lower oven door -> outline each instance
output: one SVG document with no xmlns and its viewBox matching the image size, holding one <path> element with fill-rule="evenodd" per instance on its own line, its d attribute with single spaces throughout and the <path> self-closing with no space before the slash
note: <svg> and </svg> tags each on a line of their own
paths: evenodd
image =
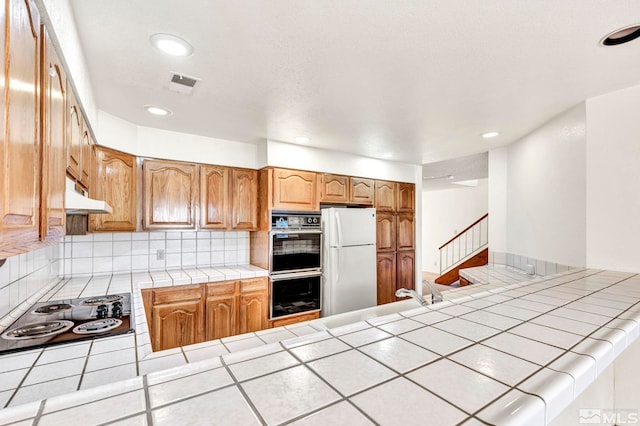
<svg viewBox="0 0 640 426">
<path fill-rule="evenodd" d="M 320 273 L 301 273 L 299 274 L 290 274 L 275 276 L 271 277 L 270 319 L 309 312 L 321 310 L 321 284 L 322 278 Z"/>
</svg>

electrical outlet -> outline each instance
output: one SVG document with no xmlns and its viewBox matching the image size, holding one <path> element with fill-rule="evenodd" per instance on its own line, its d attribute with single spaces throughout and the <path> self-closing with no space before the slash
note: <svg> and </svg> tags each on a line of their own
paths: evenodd
<svg viewBox="0 0 640 426">
<path fill-rule="evenodd" d="M 156 255 L 156 259 L 159 260 L 164 260 L 165 258 L 165 250 L 163 249 L 157 249 Z"/>
</svg>

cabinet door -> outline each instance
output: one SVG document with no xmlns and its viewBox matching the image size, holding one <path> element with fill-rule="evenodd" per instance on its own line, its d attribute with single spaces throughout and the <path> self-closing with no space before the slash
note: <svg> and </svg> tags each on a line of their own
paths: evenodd
<svg viewBox="0 0 640 426">
<path fill-rule="evenodd" d="M 415 231 L 414 220 L 414 214 L 397 214 L 397 250 L 410 250 L 414 249 L 414 235 Z"/>
<path fill-rule="evenodd" d="M 232 189 L 231 228 L 241 230 L 253 230 L 257 229 L 258 221 L 258 173 L 256 170 L 244 169 L 237 169 L 233 168 L 231 177 Z"/>
<path fill-rule="evenodd" d="M 1 220 L 0 225 L 2 244 L 0 251 L 13 250 L 22 245 L 39 241 L 40 172 L 39 130 L 39 72 L 40 32 L 38 12 L 32 1 L 16 0 L 7 0 L 3 5 L 2 17 L 6 20 L 2 33 L 4 51 L 3 78 L 2 82 L 3 96 L 2 146 L 0 152 L 0 162 L 2 194 L 0 205 Z"/>
<path fill-rule="evenodd" d="M 80 182 L 87 188 L 91 187 L 90 186 L 92 159 L 94 152 L 92 149 L 93 144 L 91 135 L 87 127 L 87 125 L 83 118 L 82 122 L 81 155 L 82 166 L 81 167 L 81 177 Z"/>
<path fill-rule="evenodd" d="M 316 173 L 301 171 L 275 168 L 273 171 L 273 209 L 280 210 L 285 210 L 314 211 L 319 210 L 319 204 L 317 196 L 317 178 Z"/>
<path fill-rule="evenodd" d="M 233 292 L 226 296 L 214 296 L 206 298 L 206 340 L 213 340 L 238 334 L 237 328 L 238 323 L 237 297 Z"/>
<path fill-rule="evenodd" d="M 376 215 L 376 247 L 377 251 L 396 251 L 396 214 L 381 213 Z"/>
<path fill-rule="evenodd" d="M 393 251 L 388 253 L 377 253 L 377 304 L 379 305 L 393 302 L 397 299 L 395 298 L 396 284 L 396 255 Z"/>
<path fill-rule="evenodd" d="M 352 203 L 364 205 L 374 205 L 374 181 L 370 179 L 354 178 L 349 178 L 350 187 L 349 188 L 349 202 Z"/>
<path fill-rule="evenodd" d="M 320 312 L 313 312 L 311 313 L 304 313 L 296 315 L 289 316 L 285 318 L 270 320 L 271 328 L 272 328 L 295 324 L 301 322 L 308 321 L 320 318 Z"/>
<path fill-rule="evenodd" d="M 264 276 L 263 278 L 249 279 L 240 281 L 240 306 L 239 333 L 244 333 L 258 331 L 268 327 L 268 279 Z"/>
<path fill-rule="evenodd" d="M 66 214 L 64 208 L 65 178 L 65 169 L 62 165 L 66 163 L 65 138 L 65 124 L 66 112 L 65 108 L 66 86 L 66 77 L 54 47 L 47 33 L 44 25 L 41 25 L 41 36 L 43 41 L 42 86 L 42 173 L 40 239 L 45 240 L 62 237 L 65 232 L 65 224 Z"/>
<path fill-rule="evenodd" d="M 74 178 L 78 180 L 82 180 L 82 119 L 80 110 L 73 90 L 69 82 L 67 80 L 67 135 L 66 139 L 67 151 L 67 173 Z"/>
<path fill-rule="evenodd" d="M 226 229 L 228 226 L 228 204 L 229 170 L 227 167 L 211 166 L 203 166 L 200 167 L 200 227 L 203 229 Z"/>
<path fill-rule="evenodd" d="M 196 165 L 192 164 L 169 161 L 151 160 L 145 160 L 143 164 L 143 200 L 144 208 L 143 227 L 150 230 L 159 229 L 195 229 L 195 206 L 198 189 L 197 170 Z"/>
<path fill-rule="evenodd" d="M 383 181 L 375 180 L 375 203 L 374 205 L 378 213 L 379 212 L 396 212 L 396 190 L 397 184 L 394 182 Z"/>
<path fill-rule="evenodd" d="M 193 300 L 159 304 L 154 305 L 152 309 L 152 343 L 154 351 L 168 349 L 193 344 L 203 341 L 203 331 L 204 317 L 201 299 Z"/>
<path fill-rule="evenodd" d="M 397 213 L 413 213 L 415 209 L 415 185 L 408 183 L 399 183 L 397 193 Z"/>
<path fill-rule="evenodd" d="M 344 203 L 348 202 L 348 190 L 349 192 L 348 182 L 349 178 L 345 176 L 329 174 L 322 174 L 320 177 L 321 193 L 320 198 L 320 202 L 331 202 Z"/>
<path fill-rule="evenodd" d="M 137 215 L 137 165 L 135 156 L 104 148 L 96 147 L 96 159 L 95 163 L 96 173 L 95 180 L 93 184 L 92 193 L 96 198 L 106 201 L 113 209 L 113 214 L 106 214 L 90 215 L 90 224 L 93 231 L 111 231 L 132 232 L 136 231 Z"/>
<path fill-rule="evenodd" d="M 415 255 L 414 251 L 399 251 L 397 254 L 397 267 L 396 290 L 401 288 L 414 289 L 415 273 Z"/>
</svg>

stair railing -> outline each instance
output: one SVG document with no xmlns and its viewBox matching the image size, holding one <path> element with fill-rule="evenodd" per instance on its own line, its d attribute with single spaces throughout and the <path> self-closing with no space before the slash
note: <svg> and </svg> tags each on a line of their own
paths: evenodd
<svg viewBox="0 0 640 426">
<path fill-rule="evenodd" d="M 488 212 L 444 244 L 439 248 L 440 256 L 440 275 L 462 262 L 488 245 Z"/>
</svg>

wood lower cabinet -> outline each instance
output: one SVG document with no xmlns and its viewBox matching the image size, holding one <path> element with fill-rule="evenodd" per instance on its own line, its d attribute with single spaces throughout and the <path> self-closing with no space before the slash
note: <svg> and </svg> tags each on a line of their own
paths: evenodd
<svg viewBox="0 0 640 426">
<path fill-rule="evenodd" d="M 317 193 L 317 176 L 315 172 L 310 172 L 304 171 L 274 168 L 272 171 L 272 209 L 279 210 L 315 211 L 319 210 L 319 203 Z"/>
<path fill-rule="evenodd" d="M 397 182 L 392 182 L 376 180 L 374 185 L 375 191 L 375 201 L 374 205 L 377 212 L 390 212 L 395 213 L 396 209 L 396 199 L 397 197 L 396 192 Z"/>
<path fill-rule="evenodd" d="M 226 281 L 196 285 L 178 286 L 160 289 L 142 289 L 143 300 L 153 348 L 154 351 L 167 349 L 244 333 L 257 331 L 268 328 L 268 278 L 261 278 Z"/>
<path fill-rule="evenodd" d="M 92 194 L 95 198 L 106 201 L 113 209 L 113 213 L 107 214 L 90 215 L 89 227 L 91 231 L 120 232 L 136 232 L 138 199 L 137 192 L 137 161 L 135 156 L 100 147 L 95 147 L 96 154 L 94 167 L 95 171 L 95 177 L 92 187 Z"/>
<path fill-rule="evenodd" d="M 320 202 L 335 203 L 348 203 L 349 185 L 349 178 L 346 176 L 330 174 L 322 174 L 320 177 Z"/>
<path fill-rule="evenodd" d="M 143 228 L 148 230 L 169 229 L 195 229 L 196 225 L 195 210 L 198 191 L 197 166 L 194 164 L 171 161 L 153 160 L 143 160 Z"/>
<path fill-rule="evenodd" d="M 2 109 L 2 137 L 0 153 L 0 186 L 2 186 L 2 200 L 0 204 L 0 252 L 3 258 L 18 253 L 17 247 L 39 241 L 40 171 L 39 129 L 40 91 L 40 27 L 38 11 L 33 1 L 17 0 L 8 0 L 2 4 L 4 9 L 0 15 L 0 20 L 3 24 L 2 38 L 4 50 L 3 60 Z"/>
<path fill-rule="evenodd" d="M 270 320 L 270 327 L 272 328 L 284 326 L 312 320 L 320 318 L 320 312 L 314 312 L 310 313 L 305 313 L 296 315 L 288 316 L 285 318 Z"/>
<path fill-rule="evenodd" d="M 389 252 L 387 253 L 377 253 L 377 305 L 393 302 L 396 300 L 395 294 L 396 288 L 396 252 Z"/>
<path fill-rule="evenodd" d="M 396 258 L 396 290 L 402 288 L 411 289 L 415 289 L 415 251 L 398 251 Z"/>
<path fill-rule="evenodd" d="M 349 177 L 349 203 L 355 204 L 372 206 L 374 203 L 374 181 L 370 179 Z"/>
<path fill-rule="evenodd" d="M 42 180 L 40 206 L 40 240 L 47 241 L 62 237 L 65 233 L 65 226 L 66 214 L 64 206 L 65 198 L 65 167 L 61 166 L 65 163 L 66 156 L 65 145 L 66 130 L 64 125 L 66 114 L 65 104 L 66 94 L 66 75 L 57 54 L 44 25 L 41 25 L 42 50 L 42 99 L 41 122 L 42 158 Z"/>
<path fill-rule="evenodd" d="M 256 230 L 258 226 L 258 174 L 257 170 L 243 169 L 234 168 L 231 172 L 231 212 L 230 225 L 231 229 L 240 230 Z"/>
<path fill-rule="evenodd" d="M 396 234 L 397 230 L 396 223 L 396 215 L 394 214 L 380 213 L 376 215 L 376 245 L 377 251 L 396 251 Z"/>
<path fill-rule="evenodd" d="M 198 285 L 194 286 L 183 286 L 160 289 L 147 289 L 142 291 L 153 350 L 158 351 L 198 343 L 204 341 L 205 314 L 203 292 L 203 286 Z"/>
</svg>

